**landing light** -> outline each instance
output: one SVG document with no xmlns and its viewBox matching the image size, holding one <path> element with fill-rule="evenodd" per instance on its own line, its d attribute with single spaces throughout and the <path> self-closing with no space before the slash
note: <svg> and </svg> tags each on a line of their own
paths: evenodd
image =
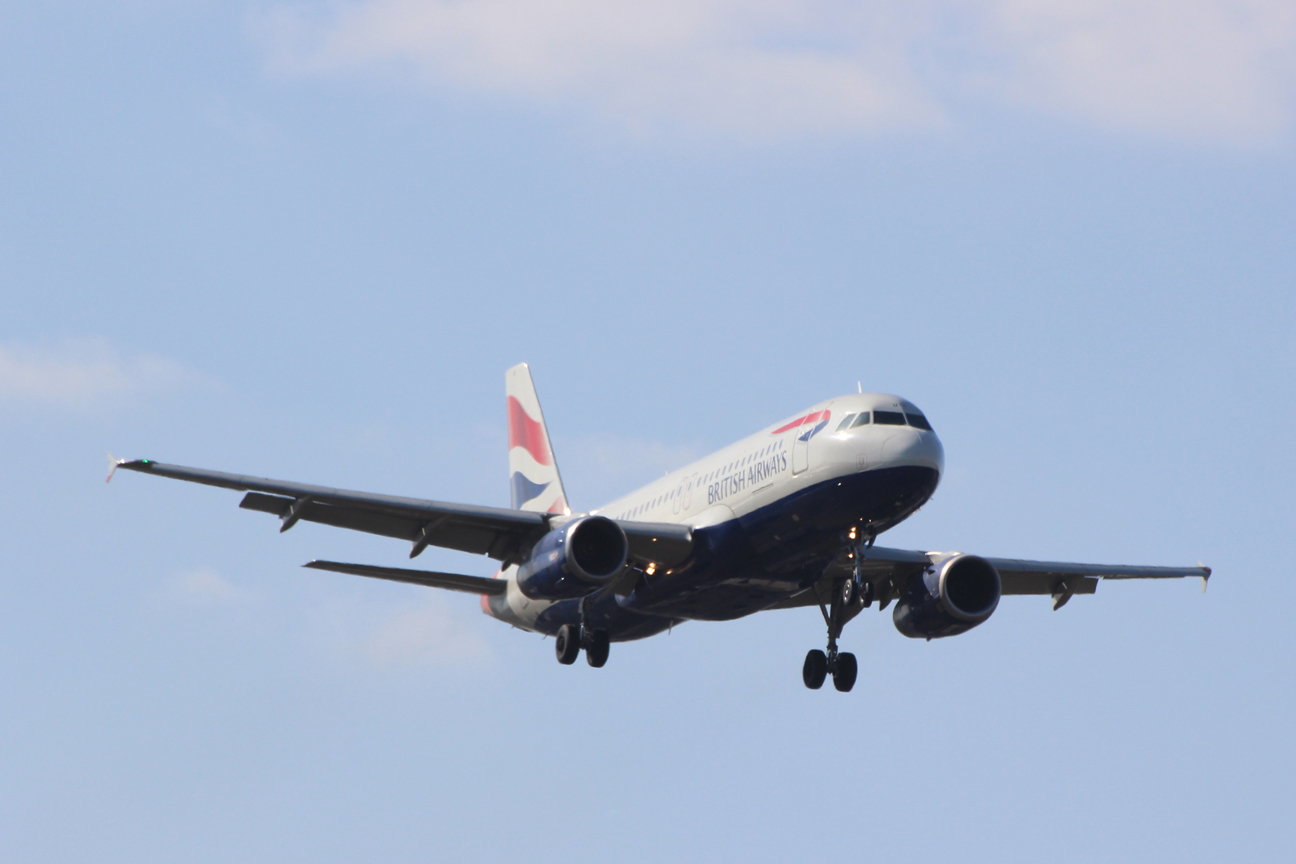
<svg viewBox="0 0 1296 864">
<path fill-rule="evenodd" d="M 650 576 L 654 574 L 656 566 L 655 562 L 650 562 L 645 570 L 646 574 Z"/>
</svg>

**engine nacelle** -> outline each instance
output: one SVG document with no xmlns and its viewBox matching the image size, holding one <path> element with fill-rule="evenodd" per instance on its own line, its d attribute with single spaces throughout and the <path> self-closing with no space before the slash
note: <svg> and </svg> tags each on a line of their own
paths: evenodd
<svg viewBox="0 0 1296 864">
<path fill-rule="evenodd" d="M 523 594 L 534 600 L 558 600 L 584 596 L 604 584 L 624 568 L 628 553 L 628 541 L 622 529 L 612 520 L 602 516 L 593 515 L 574 520 L 544 536 L 533 548 L 529 559 L 518 568 L 517 584 Z"/>
<path fill-rule="evenodd" d="M 938 638 L 960 634 L 984 622 L 996 609 L 1001 593 L 1001 582 L 997 570 L 985 559 L 973 555 L 959 554 L 942 562 L 933 570 L 929 570 L 911 581 L 899 600 L 893 614 L 894 625 L 904 635 L 913 638 Z"/>
</svg>

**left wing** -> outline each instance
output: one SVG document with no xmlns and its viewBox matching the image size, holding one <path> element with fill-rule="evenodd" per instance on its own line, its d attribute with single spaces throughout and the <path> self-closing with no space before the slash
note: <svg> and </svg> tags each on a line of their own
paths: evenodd
<svg viewBox="0 0 1296 864">
<path fill-rule="evenodd" d="M 1075 594 L 1094 594 L 1100 579 L 1153 579 L 1195 577 L 1203 579 L 1203 591 L 1212 569 L 1203 565 L 1191 567 L 1104 565 L 1056 562 L 1045 562 L 1015 559 L 985 558 L 1000 573 L 1003 595 L 1049 595 L 1053 597 L 1055 610 L 1061 607 Z"/>
<path fill-rule="evenodd" d="M 1178 578 L 1195 577 L 1203 579 L 1203 590 L 1211 574 L 1210 567 L 1164 567 L 1048 562 L 1000 558 L 985 558 L 1000 574 L 1002 595 L 1047 595 L 1053 597 L 1053 609 L 1058 609 L 1076 594 L 1094 594 L 1100 579 Z M 884 605 L 898 596 L 910 578 L 958 553 L 913 551 L 878 547 L 864 549 L 862 570 L 875 585 L 877 598 Z M 829 597 L 833 581 L 852 571 L 854 561 L 842 556 L 814 586 L 769 608 L 790 608 L 817 605 L 820 597 Z"/>
</svg>

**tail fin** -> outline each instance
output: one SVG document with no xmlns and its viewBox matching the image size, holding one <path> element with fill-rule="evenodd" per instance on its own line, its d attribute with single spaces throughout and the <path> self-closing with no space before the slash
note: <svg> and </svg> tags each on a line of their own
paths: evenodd
<svg viewBox="0 0 1296 864">
<path fill-rule="evenodd" d="M 569 508 L 528 365 L 523 363 L 509 369 L 506 374 L 506 396 L 509 436 L 509 462 L 512 508 L 521 510 L 569 515 Z"/>
</svg>

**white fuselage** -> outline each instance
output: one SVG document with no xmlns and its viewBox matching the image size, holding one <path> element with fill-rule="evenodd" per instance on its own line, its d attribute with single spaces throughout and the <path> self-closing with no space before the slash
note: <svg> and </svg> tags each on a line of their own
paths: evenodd
<svg viewBox="0 0 1296 864">
<path fill-rule="evenodd" d="M 843 396 L 820 403 L 665 476 L 592 512 L 617 520 L 682 523 L 698 529 L 719 525 L 831 480 L 884 468 L 918 466 L 944 472 L 944 450 L 935 432 L 902 423 L 905 412 L 922 417 L 914 404 L 893 395 L 869 393 Z M 511 580 L 506 596 L 507 610 L 487 612 L 526 629 L 553 603 L 529 599 L 516 588 L 516 567 L 509 567 L 496 575 Z M 894 423 L 870 422 L 840 429 L 846 418 L 858 418 L 861 412 L 870 412 L 870 419 L 880 412 Z M 896 425 L 894 414 L 902 418 Z"/>
</svg>

